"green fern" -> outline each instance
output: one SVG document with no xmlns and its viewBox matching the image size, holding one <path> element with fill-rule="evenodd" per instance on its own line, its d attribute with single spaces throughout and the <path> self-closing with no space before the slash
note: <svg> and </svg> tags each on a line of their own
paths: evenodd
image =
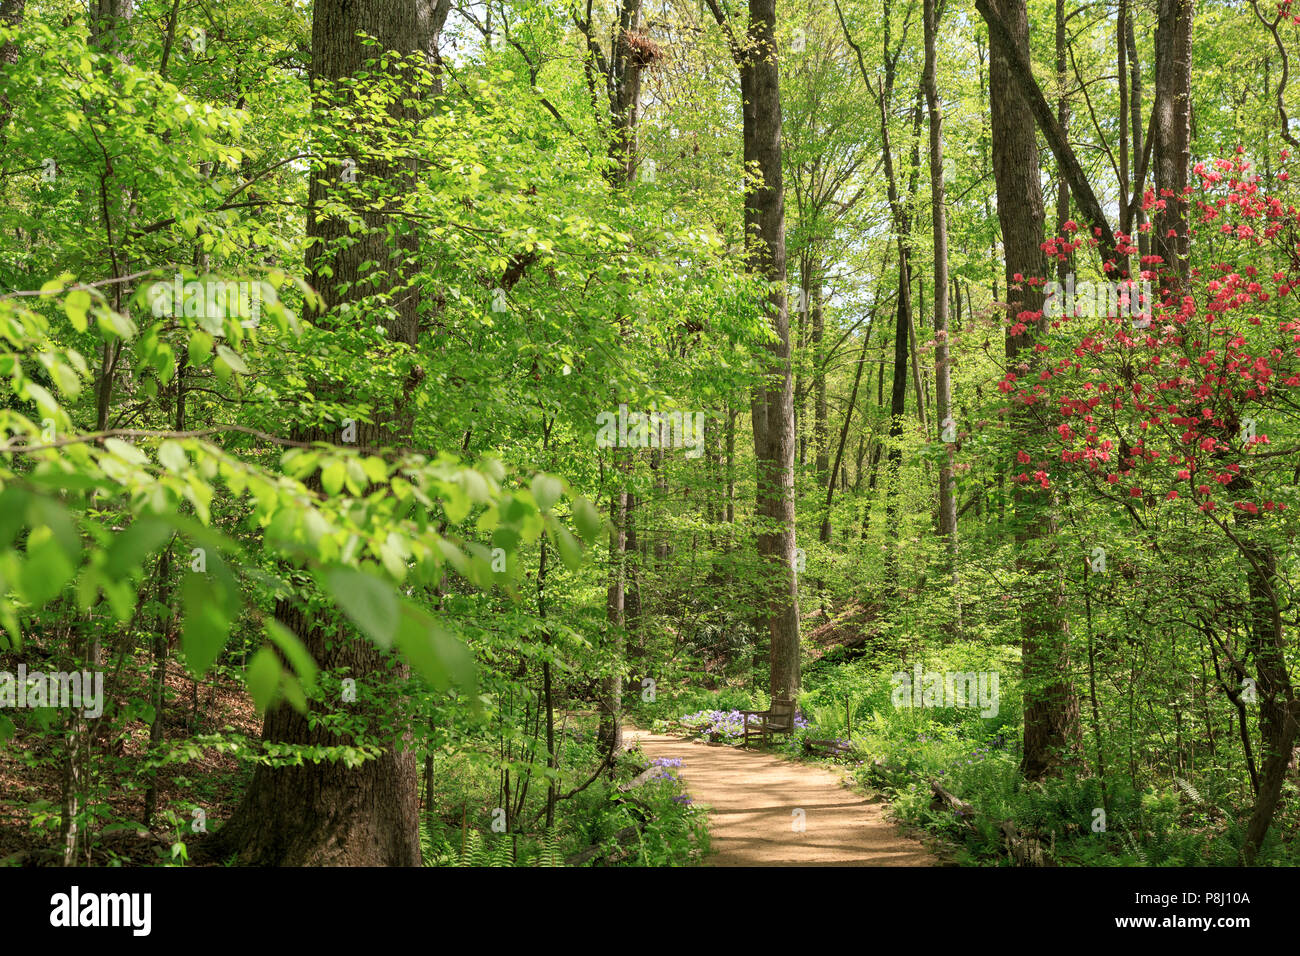
<svg viewBox="0 0 1300 956">
<path fill-rule="evenodd" d="M 1199 791 L 1188 782 L 1178 777 L 1175 777 L 1175 782 L 1192 800 L 1195 804 L 1202 804 L 1204 801 Z"/>
<path fill-rule="evenodd" d="M 539 854 L 534 863 L 535 866 L 544 867 L 564 867 L 564 858 L 560 836 L 557 830 L 553 828 L 544 832 L 542 835 Z"/>
</svg>

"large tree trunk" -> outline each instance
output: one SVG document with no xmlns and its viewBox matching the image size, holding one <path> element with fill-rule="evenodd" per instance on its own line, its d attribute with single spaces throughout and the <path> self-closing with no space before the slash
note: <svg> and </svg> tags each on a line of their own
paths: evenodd
<svg viewBox="0 0 1300 956">
<path fill-rule="evenodd" d="M 420 865 L 421 859 L 418 829 L 418 781 L 414 750 L 394 738 L 384 754 L 355 768 L 327 761 L 282 768 L 259 767 L 240 806 L 214 840 L 214 853 L 236 853 L 239 863 L 255 865 Z M 316 320 L 325 327 L 337 322 L 337 306 L 366 296 L 387 292 L 405 281 L 414 237 L 398 238 L 395 249 L 386 239 L 383 215 L 372 211 L 356 213 L 366 227 L 351 245 L 336 246 L 350 230 L 346 220 L 315 214 L 343 177 L 341 164 L 334 163 L 312 172 L 309 185 L 309 269 L 326 309 Z M 427 52 L 429 40 L 421 28 L 435 22 L 418 0 L 377 0 L 362 5 L 346 0 L 317 0 L 313 17 L 312 87 L 317 95 L 379 53 L 356 36 L 360 30 L 378 39 L 382 49 L 402 53 Z M 353 634 L 341 639 L 285 601 L 276 608 L 276 617 L 301 638 L 323 671 L 357 681 L 358 703 L 345 705 L 373 721 L 374 732 L 382 733 L 379 714 L 368 709 L 365 687 L 405 677 L 405 665 L 389 671 L 387 657 L 369 642 Z M 262 737 L 266 742 L 329 746 L 345 742 L 283 703 L 267 713 Z M 418 330 L 415 292 L 406 289 L 389 303 L 395 315 L 384 323 L 397 351 L 414 348 Z M 395 407 L 387 421 L 357 425 L 357 445 L 377 446 L 399 442 L 412 431 L 409 416 Z M 414 173 L 408 164 L 357 157 L 357 181 L 405 180 Z M 339 432 L 313 428 L 294 431 L 297 440 L 339 442 Z M 393 105 L 394 116 L 406 117 L 414 106 Z M 368 261 L 382 266 L 362 273 L 361 266 Z M 414 371 L 408 385 L 419 382 Z"/>
<path fill-rule="evenodd" d="M 1068 180 L 1070 189 L 1081 215 L 1095 233 L 1104 273 L 1118 278 L 1124 259 L 1118 254 L 1118 244 L 1110 223 L 1069 141 L 1065 130 L 1052 110 L 1034 77 L 1027 50 L 1027 29 L 1023 45 L 1019 40 L 1019 26 L 1011 21 L 1015 17 L 1014 4 L 1000 4 L 1006 12 L 998 13 L 998 5 L 988 0 L 976 0 L 976 7 L 989 27 L 991 51 L 998 50 L 1002 66 L 1002 79 L 1013 86 L 1019 108 L 1034 118 L 1027 126 L 1031 134 L 1035 123 L 1042 132 L 1057 161 L 1060 174 Z M 993 98 L 1005 93 L 994 85 Z M 1036 187 L 1040 204 L 1042 191 Z M 1040 278 L 1046 278 L 1046 274 L 1034 273 Z"/>
<path fill-rule="evenodd" d="M 1066 625 L 1062 614 L 1063 580 L 1054 544 L 1056 530 L 1052 502 L 1018 484 L 1015 495 L 1017 568 L 1027 589 L 1021 611 L 1024 688 L 1024 754 L 1021 768 L 1029 779 L 1039 779 L 1058 770 L 1077 747 L 1080 737 L 1078 703 L 1069 674 Z M 990 31 L 990 97 L 993 159 L 999 220 L 1002 234 L 1010 318 L 1024 311 L 1043 312 L 1043 292 L 1016 277 L 1046 277 L 1048 267 L 1042 247 L 1044 212 L 1034 120 L 1013 76 L 1012 56 L 1028 61 L 1028 23 L 1025 0 L 997 0 L 989 3 L 1017 50 L 1007 50 L 999 31 Z M 1020 335 L 1006 338 L 1007 363 L 1024 378 L 1032 377 L 1035 362 L 1034 337 L 1045 328 L 1046 320 L 1041 318 Z M 1021 406 L 1012 412 L 1014 430 L 1029 437 L 1043 428 L 1029 407 Z M 1039 443 L 1031 436 L 1028 445 Z"/>
<path fill-rule="evenodd" d="M 1152 138 L 1156 198 L 1164 201 L 1164 209 L 1157 208 L 1153 225 L 1153 253 L 1163 258 L 1161 293 L 1175 297 L 1180 296 L 1189 276 L 1189 241 L 1184 191 L 1188 183 L 1190 152 L 1192 0 L 1159 0 L 1155 47 L 1156 53 L 1153 125 L 1149 133 Z"/>
<path fill-rule="evenodd" d="M 757 463 L 757 512 L 767 525 L 759 536 L 759 552 L 771 567 L 769 615 L 770 649 L 770 692 L 773 697 L 795 698 L 800 688 L 799 612 L 795 561 L 795 519 L 793 385 L 787 301 L 779 73 L 775 41 L 775 0 L 750 0 L 750 45 L 740 69 L 743 102 L 744 157 L 747 168 L 757 168 L 761 184 L 751 181 L 745 196 L 745 224 L 750 268 L 770 280 L 769 313 L 778 340 L 768 348 L 765 364 L 769 379 L 753 398 L 752 414 Z"/>
<path fill-rule="evenodd" d="M 747 177 L 744 218 L 748 269 L 769 281 L 768 315 L 777 339 L 762 355 L 766 381 L 755 390 L 751 409 L 756 461 L 756 509 L 760 527 L 757 537 L 758 553 L 769 572 L 765 577 L 770 639 L 770 691 L 773 697 L 793 698 L 800 689 L 799 619 L 795 556 L 795 507 L 794 484 L 795 437 L 789 317 L 786 293 L 786 265 L 779 73 L 775 36 L 775 0 L 750 0 L 748 33 L 743 43 L 732 41 L 732 51 L 739 67 L 743 112 L 743 154 L 746 170 L 756 170 L 757 178 Z M 707 0 L 716 20 L 729 32 L 733 26 L 715 0 Z"/>
<path fill-rule="evenodd" d="M 1057 89 L 1057 120 L 1060 126 L 1068 135 L 1070 116 L 1070 105 L 1067 90 L 1067 58 L 1068 52 L 1066 26 L 1066 0 L 1056 0 L 1055 11 L 1055 30 Z M 1070 217 L 1070 196 L 1068 179 L 1057 162 L 1057 189 L 1055 235 L 1065 236 L 1064 224 Z M 1064 284 L 1070 264 L 1061 260 L 1057 265 L 1057 281 Z M 1121 103 L 1125 102 L 1124 83 L 1121 81 Z M 1121 151 L 1126 138 L 1121 128 Z M 1122 14 L 1125 0 L 1119 0 Z M 1121 186 L 1121 197 L 1124 193 L 1125 186 Z"/>
<path fill-rule="evenodd" d="M 1141 182 L 1139 176 L 1144 147 L 1142 117 L 1142 79 L 1141 66 L 1138 59 L 1132 12 L 1130 11 L 1124 26 L 1124 36 L 1130 80 L 1129 117 L 1131 132 L 1132 184 L 1125 184 L 1131 195 L 1140 195 Z M 1148 231 L 1142 231 L 1141 227 L 1146 221 L 1146 215 L 1139 201 L 1131 212 L 1128 228 L 1137 234 L 1139 258 L 1149 255 L 1150 239 Z"/>
</svg>

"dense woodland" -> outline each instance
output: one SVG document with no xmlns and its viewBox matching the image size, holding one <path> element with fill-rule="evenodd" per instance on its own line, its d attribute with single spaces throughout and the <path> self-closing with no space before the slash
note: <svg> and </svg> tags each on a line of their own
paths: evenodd
<svg viewBox="0 0 1300 956">
<path fill-rule="evenodd" d="M 790 759 L 837 765 L 946 862 L 967 865 L 1294 865 L 1300 862 L 1300 703 L 1297 699 L 1300 465 L 1300 221 L 1294 184 L 1300 12 L 1280 0 L 747 0 L 226 0 L 0 0 L 0 860 L 7 865 L 695 865 L 709 860 L 709 814 L 689 793 L 690 774 L 626 739 L 632 727 L 736 744 L 746 711 L 796 701 L 795 731 L 774 743 Z"/>
</svg>

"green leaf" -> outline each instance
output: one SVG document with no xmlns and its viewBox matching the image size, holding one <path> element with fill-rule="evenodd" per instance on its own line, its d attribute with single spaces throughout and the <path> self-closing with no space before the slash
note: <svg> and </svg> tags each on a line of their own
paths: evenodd
<svg viewBox="0 0 1300 956">
<path fill-rule="evenodd" d="M 345 461 L 346 467 L 346 483 L 349 490 L 352 494 L 359 497 L 364 494 L 369 481 L 366 470 L 358 459 L 348 457 Z"/>
<path fill-rule="evenodd" d="M 158 452 L 159 461 L 169 470 L 175 473 L 181 473 L 189 469 L 189 460 L 182 445 L 175 441 L 167 440 L 160 445 Z"/>
<path fill-rule="evenodd" d="M 396 645 L 416 672 L 437 690 L 444 690 L 453 685 L 472 695 L 476 682 L 476 667 L 472 654 L 466 646 L 447 631 L 428 613 L 408 602 L 403 602 L 401 623 L 396 636 Z"/>
<path fill-rule="evenodd" d="M 573 519 L 579 533 L 588 544 L 594 543 L 603 526 L 603 519 L 598 509 L 587 498 L 580 497 L 573 503 Z"/>
<path fill-rule="evenodd" d="M 388 469 L 386 464 L 382 458 L 376 457 L 367 457 L 361 460 L 361 464 L 366 474 L 371 482 L 378 484 L 385 482 L 388 478 Z"/>
<path fill-rule="evenodd" d="M 215 662 L 226 642 L 231 622 L 220 602 L 213 599 L 210 585 L 202 574 L 190 572 L 185 575 L 182 587 L 182 605 L 184 609 L 184 621 L 182 631 L 182 650 L 190 670 L 197 676 L 202 676 Z"/>
<path fill-rule="evenodd" d="M 337 495 L 341 492 L 346 476 L 346 464 L 344 460 L 337 458 L 328 463 L 322 470 L 321 477 L 322 488 L 331 496 Z"/>
<path fill-rule="evenodd" d="M 264 714 L 275 699 L 282 672 L 279 660 L 273 651 L 264 646 L 257 651 L 250 660 L 245 671 L 245 682 L 259 712 Z"/>
<path fill-rule="evenodd" d="M 248 367 L 239 355 L 231 349 L 223 344 L 217 344 L 217 354 L 226 364 L 233 371 L 238 374 L 248 374 L 249 370 Z"/>
<path fill-rule="evenodd" d="M 19 528 L 23 526 L 26 507 L 30 497 L 29 492 L 21 488 L 11 486 L 0 492 L 0 548 L 7 548 L 17 533 Z"/>
<path fill-rule="evenodd" d="M 552 521 L 549 526 L 550 535 L 564 564 L 572 570 L 578 568 L 582 561 L 582 548 L 576 538 L 561 524 L 557 521 Z"/>
<path fill-rule="evenodd" d="M 309 651 L 296 634 L 276 619 L 268 617 L 265 621 L 265 630 L 268 636 L 287 658 L 295 673 L 307 687 L 314 687 L 318 672 L 318 668 Z"/>
<path fill-rule="evenodd" d="M 81 544 L 80 536 L 67 509 L 52 499 L 42 496 L 33 496 L 30 501 L 29 512 L 29 525 L 34 529 L 41 525 L 47 525 L 62 549 L 69 562 L 75 565 L 79 563 Z"/>
<path fill-rule="evenodd" d="M 40 607 L 56 596 L 75 573 L 75 567 L 59 544 L 50 528 L 38 527 L 31 532 L 28 538 L 25 561 L 21 564 L 19 586 L 23 597 L 32 605 Z"/>
<path fill-rule="evenodd" d="M 142 465 L 147 465 L 149 461 L 146 455 L 134 445 L 117 438 L 104 438 L 104 447 L 117 457 L 133 464 Z"/>
<path fill-rule="evenodd" d="M 465 519 L 472 505 L 469 498 L 459 485 L 446 485 L 441 500 L 444 512 L 450 525 L 457 525 Z"/>
<path fill-rule="evenodd" d="M 534 478 L 531 485 L 531 490 L 540 510 L 545 511 L 549 510 L 560 497 L 563 492 L 563 485 L 559 478 L 542 473 L 538 473 Z"/>
<path fill-rule="evenodd" d="M 325 586 L 340 609 L 363 633 L 380 646 L 386 648 L 391 646 L 399 625 L 400 609 L 397 594 L 393 587 L 375 576 L 355 569 L 340 566 L 327 570 L 324 574 Z"/>
<path fill-rule="evenodd" d="M 115 534 L 106 554 L 106 565 L 109 572 L 120 577 L 125 577 L 137 569 L 149 554 L 153 553 L 167 541 L 173 530 L 170 524 L 158 517 L 141 517 L 124 530 Z"/>
<path fill-rule="evenodd" d="M 65 300 L 64 307 L 67 314 L 74 327 L 79 332 L 85 332 L 88 327 L 87 313 L 91 305 L 91 297 L 88 291 L 84 289 L 75 289 L 70 292 Z"/>
<path fill-rule="evenodd" d="M 214 340 L 212 336 L 202 331 L 195 331 L 192 335 L 188 345 L 188 356 L 190 364 L 196 366 L 201 366 L 206 363 L 211 354 Z"/>
<path fill-rule="evenodd" d="M 281 672 L 281 689 L 286 699 L 295 710 L 304 714 L 308 712 L 308 704 L 306 696 L 299 681 L 294 675 Z"/>
<path fill-rule="evenodd" d="M 318 462 L 318 457 L 316 453 L 301 449 L 294 448 L 286 452 L 282 459 L 282 464 L 288 474 L 300 480 L 312 473 L 316 469 Z"/>
</svg>

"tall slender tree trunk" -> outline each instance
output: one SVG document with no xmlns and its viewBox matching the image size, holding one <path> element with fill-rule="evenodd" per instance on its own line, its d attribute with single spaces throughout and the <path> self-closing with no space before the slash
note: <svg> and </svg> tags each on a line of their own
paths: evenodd
<svg viewBox="0 0 1300 956">
<path fill-rule="evenodd" d="M 819 483 L 826 483 L 829 464 L 827 376 L 827 358 L 825 354 L 825 317 L 822 290 L 822 273 L 824 266 L 820 256 L 814 253 L 808 256 L 811 338 L 813 357 L 814 421 L 813 435 L 816 475 Z"/>
<path fill-rule="evenodd" d="M 1063 606 L 1063 579 L 1055 544 L 1056 529 L 1053 503 L 1018 483 L 1014 494 L 1016 563 L 1026 589 L 1021 611 L 1022 656 L 1024 676 L 1024 751 L 1021 770 L 1032 780 L 1058 771 L 1076 752 L 1080 741 L 1079 704 L 1071 681 Z M 1042 247 L 1044 212 L 1034 120 L 1013 78 L 1010 55 L 996 35 L 990 37 L 990 103 L 993 159 L 999 221 L 1001 228 L 1010 319 L 1025 311 L 1042 314 L 1043 298 L 1040 288 L 1016 278 L 1046 277 L 1047 263 Z M 1040 318 L 1019 335 L 1006 337 L 1007 363 L 1023 377 L 1032 377 L 1036 360 L 1034 337 L 1045 329 L 1046 319 Z M 1029 59 L 1028 22 L 1025 0 L 990 0 L 993 7 L 1023 59 Z M 1021 405 L 1012 411 L 1012 427 L 1033 446 L 1043 426 L 1036 419 L 1031 408 Z"/>
<path fill-rule="evenodd" d="M 1070 105 L 1067 93 L 1067 60 L 1068 54 L 1066 26 L 1066 0 L 1056 0 L 1055 11 L 1055 38 L 1057 93 L 1057 120 L 1063 130 L 1069 130 Z M 1055 235 L 1065 236 L 1063 225 L 1070 217 L 1070 195 L 1068 182 L 1058 162 Z M 1065 283 L 1069 264 L 1065 262 L 1057 262 L 1057 282 Z M 1121 10 L 1125 0 L 1120 0 Z"/>
<path fill-rule="evenodd" d="M 68 717 L 66 738 L 67 750 L 63 769 L 61 833 L 64 849 L 64 866 L 76 865 L 81 850 L 89 853 L 89 845 L 78 821 L 83 797 L 88 789 L 93 771 L 92 751 L 94 734 L 91 725 L 74 710 Z M 127 251 L 122 239 L 129 226 L 132 205 L 131 190 L 119 187 L 107 169 L 101 217 L 110 277 L 115 280 L 129 274 Z M 127 62 L 130 56 L 125 49 L 133 13 L 133 0 L 94 0 L 89 7 L 89 43 L 93 48 Z M 95 394 L 97 430 L 103 430 L 107 424 L 117 363 L 122 351 L 122 342 L 102 344 Z M 96 671 L 101 666 L 102 646 L 100 629 L 93 629 L 84 645 L 78 644 L 85 666 Z M 109 293 L 114 310 L 121 312 L 126 310 L 123 282 L 113 282 Z M 20 16 L 20 8 L 2 11 L 7 15 Z"/>
<path fill-rule="evenodd" d="M 1128 120 L 1130 92 L 1127 77 L 1127 49 L 1125 33 L 1129 15 L 1128 0 L 1119 0 L 1117 7 L 1116 30 L 1116 72 L 1119 97 L 1119 107 L 1117 117 L 1119 130 L 1118 155 L 1118 181 L 1120 200 L 1119 231 L 1131 235 L 1130 214 L 1128 199 L 1131 195 L 1129 163 L 1129 142 L 1130 134 Z M 1123 270 L 1126 274 L 1132 275 L 1126 254 Z M 1058 46 L 1063 29 L 1063 24 L 1058 29 Z M 1065 103 L 1064 87 L 1062 83 L 1062 102 Z M 1062 11 L 1065 0 L 1058 0 Z M 1058 59 L 1058 67 L 1063 67 L 1063 61 Z M 1058 19 L 1063 15 L 1058 12 Z"/>
<path fill-rule="evenodd" d="M 923 10 L 925 55 L 924 84 L 929 120 L 929 151 L 934 258 L 935 400 L 940 440 L 946 446 L 939 472 L 939 532 L 945 541 L 950 569 L 958 630 L 961 626 L 961 608 L 957 562 L 958 541 L 954 465 L 956 422 L 953 415 L 949 335 L 949 274 L 943 143 L 943 119 L 936 79 L 937 64 L 936 47 L 938 17 L 936 0 L 924 0 Z"/>
<path fill-rule="evenodd" d="M 871 328 L 870 324 L 865 335 L 861 354 L 856 369 L 850 396 L 839 438 L 833 466 L 826 478 L 826 494 L 820 531 L 820 542 L 829 543 L 831 539 L 831 512 L 837 473 L 839 475 L 848 434 L 856 406 L 857 397 L 866 360 Z M 861 462 L 861 445 L 859 451 L 859 469 Z M 848 482 L 841 480 L 845 487 Z"/>
<path fill-rule="evenodd" d="M 610 564 L 606 606 L 606 620 L 612 669 L 601 682 L 599 740 L 605 753 L 614 754 L 622 749 L 621 705 L 622 701 L 622 672 L 626 641 L 628 524 L 630 516 L 628 487 L 633 461 L 626 451 L 616 451 L 613 456 L 620 486 L 611 497 Z M 610 100 L 612 137 L 608 153 L 615 164 L 610 175 L 611 185 L 617 189 L 625 188 L 633 182 L 636 172 L 636 143 L 642 70 L 627 39 L 640 27 L 641 0 L 623 0 L 611 51 L 607 81 Z"/>
<path fill-rule="evenodd" d="M 1124 26 L 1124 40 L 1127 52 L 1130 92 L 1128 105 L 1130 114 L 1132 170 L 1133 180 L 1127 187 L 1131 195 L 1139 190 L 1141 184 L 1138 179 L 1144 147 L 1142 103 L 1142 79 L 1141 66 L 1138 59 L 1133 17 L 1131 11 Z M 1146 223 L 1146 213 L 1139 202 L 1129 226 L 1137 235 L 1138 248 L 1140 257 L 1148 256 L 1150 248 L 1150 238 L 1148 232 L 1140 229 Z"/>
<path fill-rule="evenodd" d="M 1272 547 L 1253 539 L 1250 530 L 1244 529 L 1248 585 L 1251 597 L 1251 617 L 1249 628 L 1251 655 L 1256 662 L 1262 764 L 1255 804 L 1248 819 L 1244 847 L 1245 863 L 1253 862 L 1273 821 L 1300 730 L 1300 705 L 1291 682 L 1285 657 L 1285 639 L 1280 603 L 1275 590 L 1277 579 L 1277 559 Z M 1239 527 L 1258 521 L 1258 516 L 1242 515 L 1238 520 Z"/>
<path fill-rule="evenodd" d="M 1159 0 L 1156 32 L 1155 103 L 1151 130 L 1156 197 L 1165 201 L 1162 209 L 1158 207 L 1153 223 L 1153 254 L 1161 256 L 1164 261 L 1160 286 L 1163 296 L 1180 297 L 1187 283 L 1190 269 L 1186 190 L 1190 164 L 1192 0 Z"/>
<path fill-rule="evenodd" d="M 893 374 L 890 401 L 889 438 L 885 477 L 886 529 L 891 538 L 886 557 L 886 582 L 892 588 L 898 585 L 900 522 L 899 498 L 901 481 L 902 450 L 907 382 L 910 311 L 910 252 L 900 235 L 899 245 L 900 259 L 895 317 Z"/>
</svg>

